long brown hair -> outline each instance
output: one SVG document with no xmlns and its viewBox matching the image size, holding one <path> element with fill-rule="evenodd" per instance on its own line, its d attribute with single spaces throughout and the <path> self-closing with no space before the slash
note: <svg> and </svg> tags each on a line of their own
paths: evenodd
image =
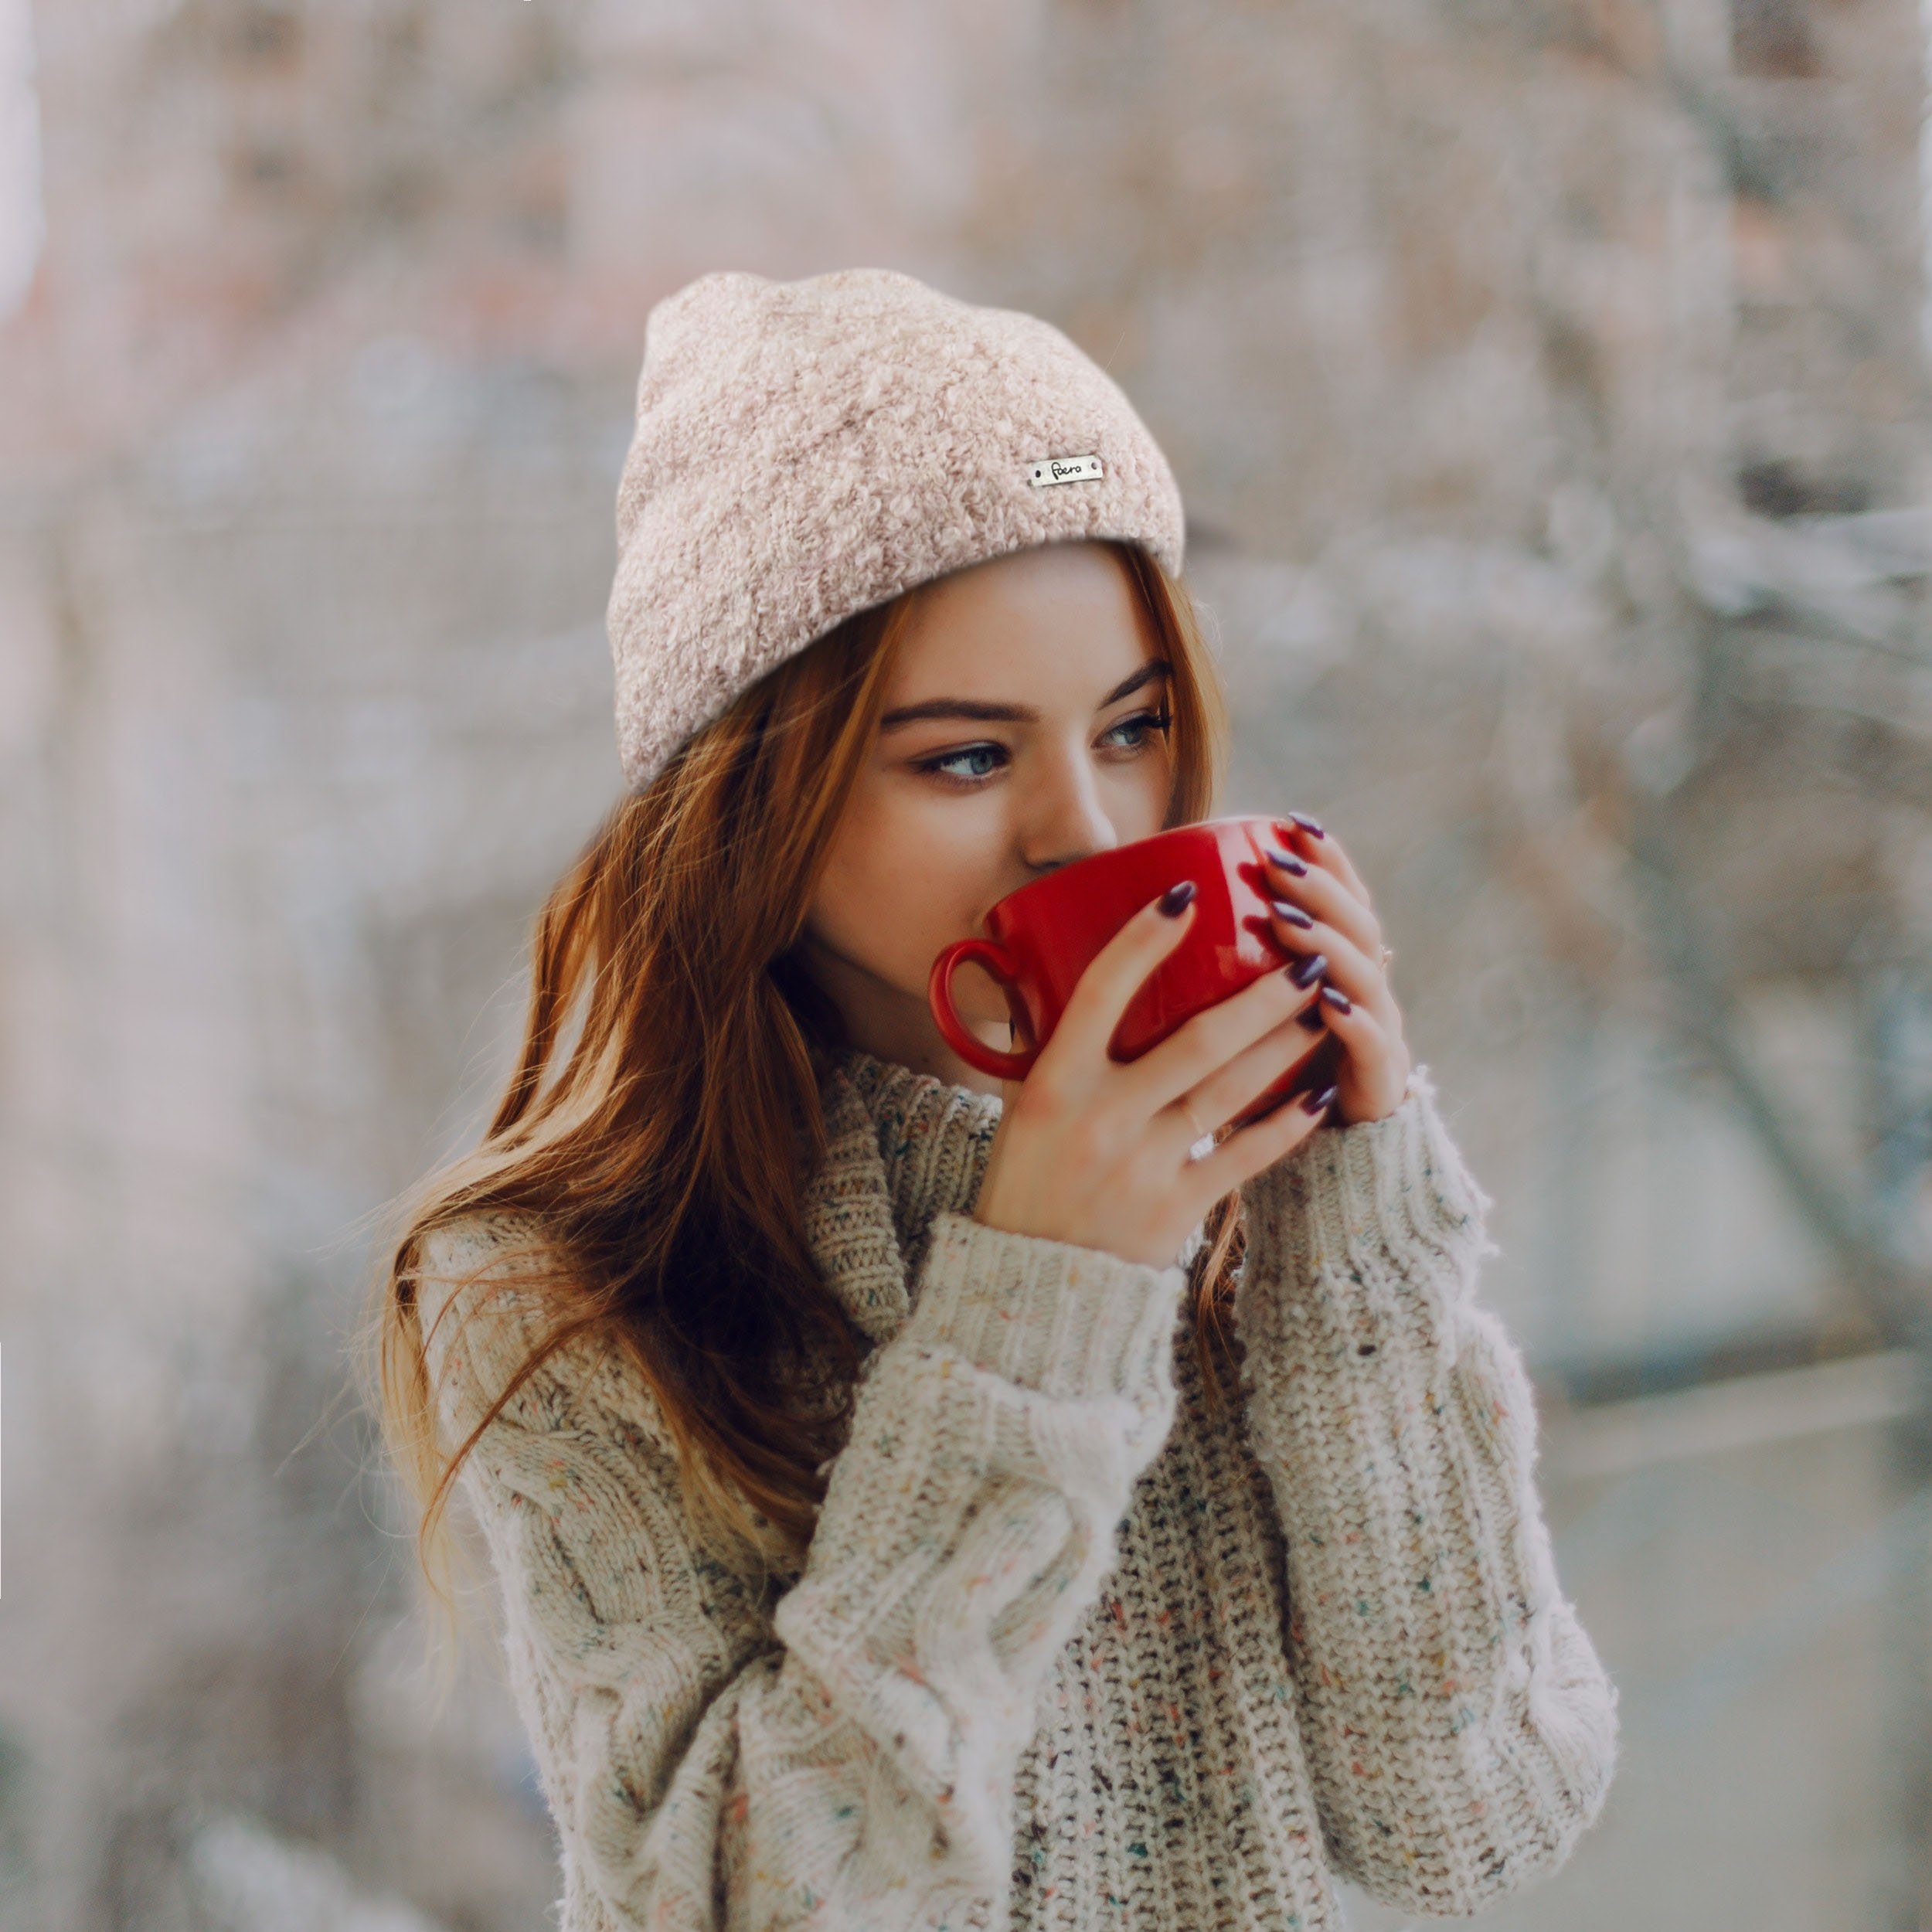
<svg viewBox="0 0 1932 1932">
<path fill-rule="evenodd" d="M 536 921 L 524 1038 L 511 1076 L 478 1148 L 433 1173 L 394 1207 L 362 1332 L 364 1387 L 416 1510 L 418 1563 L 447 1614 L 441 1577 L 456 1555 L 444 1517 L 451 1484 L 489 1422 L 549 1355 L 580 1335 L 624 1350 L 645 1376 L 681 1463 L 686 1514 L 714 1556 L 767 1582 L 801 1569 L 866 1345 L 816 1272 L 804 1230 L 800 1146 L 824 1154 L 820 1080 L 845 1038 L 838 1014 L 794 956 L 844 805 L 871 747 L 884 690 L 921 586 L 846 620 L 741 694 L 645 787 L 620 799 L 549 895 Z M 464 1443 L 444 1454 L 415 1304 L 423 1236 L 472 1214 L 509 1210 L 542 1232 L 516 1290 L 537 1289 L 556 1319 Z M 1107 539 L 1172 670 L 1170 827 L 1209 816 L 1224 771 L 1229 732 L 1221 682 L 1185 587 L 1141 546 Z M 1234 1386 L 1228 1306 L 1243 1240 L 1238 1190 L 1215 1204 L 1192 1270 L 1198 1352 L 1212 1403 L 1226 1401 Z M 818 1362 L 833 1402 L 807 1401 L 784 1365 Z"/>
</svg>

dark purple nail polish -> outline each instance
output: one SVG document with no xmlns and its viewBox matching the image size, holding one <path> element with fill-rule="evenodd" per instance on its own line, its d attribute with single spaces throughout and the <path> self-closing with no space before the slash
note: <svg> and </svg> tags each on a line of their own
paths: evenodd
<svg viewBox="0 0 1932 1932">
<path fill-rule="evenodd" d="M 1270 900 L 1271 908 L 1277 915 L 1291 924 L 1305 929 L 1313 927 L 1314 921 L 1311 917 L 1302 910 L 1281 900 Z"/>
<path fill-rule="evenodd" d="M 1305 1111 L 1312 1115 L 1321 1114 L 1336 1098 L 1339 1089 L 1332 1083 L 1318 1094 L 1304 1094 L 1301 1104 Z"/>
<path fill-rule="evenodd" d="M 1298 961 L 1291 971 L 1291 977 L 1298 985 L 1307 988 L 1319 977 L 1328 964 L 1325 954 L 1317 952 Z"/>
<path fill-rule="evenodd" d="M 1265 854 L 1274 863 L 1294 876 L 1305 876 L 1308 869 L 1307 864 L 1296 855 L 1275 845 L 1269 844 L 1264 847 Z"/>
<path fill-rule="evenodd" d="M 1318 821 L 1309 816 L 1299 811 L 1291 811 L 1288 815 L 1292 821 L 1315 836 L 1319 838 L 1325 835 L 1323 828 Z"/>
<path fill-rule="evenodd" d="M 1331 985 L 1324 985 L 1319 997 L 1328 1001 L 1341 1013 L 1346 1014 L 1352 1011 L 1352 1003 L 1341 990 Z"/>
<path fill-rule="evenodd" d="M 1162 913 L 1170 917 L 1176 917 L 1193 898 L 1197 889 L 1196 881 L 1187 879 L 1178 883 L 1167 889 L 1162 896 L 1158 903 Z"/>
<path fill-rule="evenodd" d="M 1322 1032 L 1325 1023 L 1318 1000 L 1298 1012 L 1295 1016 L 1297 1023 L 1306 1030 L 1314 1032 Z"/>
</svg>

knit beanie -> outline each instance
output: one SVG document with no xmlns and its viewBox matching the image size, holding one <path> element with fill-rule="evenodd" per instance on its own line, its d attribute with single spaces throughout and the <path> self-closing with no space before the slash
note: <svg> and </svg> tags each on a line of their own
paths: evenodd
<svg viewBox="0 0 1932 1932">
<path fill-rule="evenodd" d="M 1114 537 L 1140 543 L 1179 577 L 1183 551 L 1183 507 L 1169 463 L 1116 383 L 1056 327 L 1028 313 L 964 302 L 897 270 L 860 267 L 785 282 L 736 270 L 704 274 L 655 304 L 647 318 L 634 427 L 616 495 L 617 565 L 606 617 L 614 668 L 617 740 L 626 784 L 639 791 L 739 694 L 846 617 L 927 580 L 1007 553 L 1049 542 Z"/>
</svg>

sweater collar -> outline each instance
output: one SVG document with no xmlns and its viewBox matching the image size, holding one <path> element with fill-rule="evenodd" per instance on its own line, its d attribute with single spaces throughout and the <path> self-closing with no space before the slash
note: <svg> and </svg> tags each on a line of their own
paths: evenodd
<svg viewBox="0 0 1932 1932">
<path fill-rule="evenodd" d="M 910 1313 L 910 1287 L 917 1282 L 933 1218 L 944 1209 L 970 1212 L 976 1200 L 990 1145 L 1003 1111 L 1003 1097 L 958 1085 L 849 1046 L 838 1055 L 821 1089 L 826 1131 L 826 1158 L 805 1184 L 804 1202 L 811 1245 L 824 1277 L 859 1326 L 877 1343 L 889 1339 Z"/>
</svg>

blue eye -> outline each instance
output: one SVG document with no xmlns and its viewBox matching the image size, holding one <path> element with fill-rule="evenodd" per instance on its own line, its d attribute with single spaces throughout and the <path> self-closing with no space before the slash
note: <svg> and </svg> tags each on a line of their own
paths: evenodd
<svg viewBox="0 0 1932 1932">
<path fill-rule="evenodd" d="M 975 775 L 956 774 L 947 769 L 964 760 L 989 757 L 1004 760 L 1007 754 L 1004 746 L 988 743 L 968 747 L 925 760 L 915 761 L 913 770 L 933 774 L 943 783 L 957 789 L 973 789 L 982 785 L 992 774 L 987 770 Z M 1122 721 L 1106 734 L 1110 739 L 1120 733 L 1138 729 L 1138 734 L 1128 750 L 1131 756 L 1137 756 L 1151 747 L 1153 733 L 1165 733 L 1172 726 L 1171 713 L 1165 709 L 1138 714 Z"/>
<path fill-rule="evenodd" d="M 922 771 L 934 773 L 954 782 L 974 782 L 990 774 L 989 770 L 976 772 L 963 780 L 947 768 L 962 760 L 991 757 L 1002 753 L 1002 747 L 983 744 L 920 764 L 916 767 Z"/>
</svg>

